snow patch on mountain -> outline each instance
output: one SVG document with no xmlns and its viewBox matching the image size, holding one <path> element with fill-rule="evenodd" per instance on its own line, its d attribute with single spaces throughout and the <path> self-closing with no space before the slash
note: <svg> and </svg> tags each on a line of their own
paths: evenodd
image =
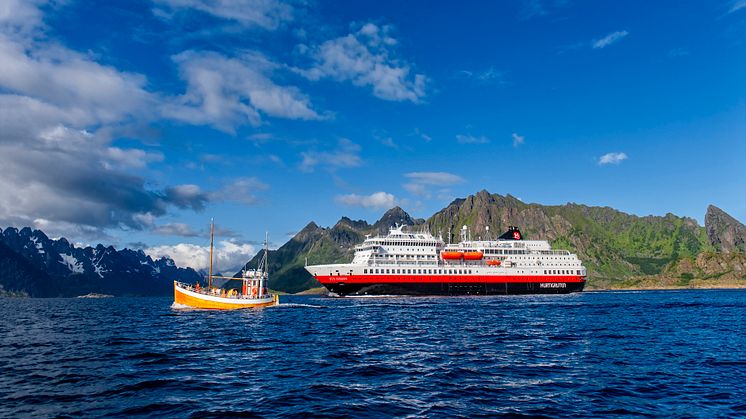
<svg viewBox="0 0 746 419">
<path fill-rule="evenodd" d="M 76 273 L 84 273 L 83 264 L 76 259 L 73 255 L 65 254 L 60 254 L 62 261 L 59 262 L 67 266 L 70 271 Z"/>
<path fill-rule="evenodd" d="M 35 245 L 36 249 L 37 249 L 39 254 L 44 254 L 45 252 L 44 248 L 43 250 L 43 245 L 42 243 L 38 241 L 37 237 L 33 236 L 32 235 L 31 240 Z"/>
</svg>

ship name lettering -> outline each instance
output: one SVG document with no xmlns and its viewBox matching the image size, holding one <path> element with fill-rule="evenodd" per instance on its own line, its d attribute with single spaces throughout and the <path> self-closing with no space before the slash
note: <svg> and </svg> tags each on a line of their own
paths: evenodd
<svg viewBox="0 0 746 419">
<path fill-rule="evenodd" d="M 564 283 L 540 283 L 540 288 L 566 288 L 568 284 Z"/>
</svg>

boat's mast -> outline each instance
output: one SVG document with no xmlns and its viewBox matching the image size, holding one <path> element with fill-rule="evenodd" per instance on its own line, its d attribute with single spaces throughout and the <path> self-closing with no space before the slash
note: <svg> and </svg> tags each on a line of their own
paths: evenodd
<svg viewBox="0 0 746 419">
<path fill-rule="evenodd" d="M 265 279 L 265 275 L 268 275 L 268 232 L 265 232 L 265 246 L 263 258 L 263 269 L 260 274 L 259 297 L 261 297 L 264 295 Z"/>
<path fill-rule="evenodd" d="M 210 232 L 210 256 L 209 254 L 210 260 L 209 265 L 208 284 L 208 288 L 212 289 L 212 285 L 213 257 L 213 252 L 214 230 L 214 218 L 211 219 Z"/>
</svg>

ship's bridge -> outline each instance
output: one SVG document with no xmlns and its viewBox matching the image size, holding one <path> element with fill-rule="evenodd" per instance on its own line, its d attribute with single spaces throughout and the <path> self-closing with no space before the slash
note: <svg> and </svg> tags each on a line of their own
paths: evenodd
<svg viewBox="0 0 746 419">
<path fill-rule="evenodd" d="M 363 243 L 355 247 L 355 256 L 352 264 L 362 264 L 411 263 L 416 264 L 429 263 L 436 264 L 438 251 L 444 246 L 443 240 L 435 237 L 427 231 L 415 232 L 405 231 L 405 225 L 398 225 L 391 228 L 387 236 L 367 236 Z"/>
</svg>

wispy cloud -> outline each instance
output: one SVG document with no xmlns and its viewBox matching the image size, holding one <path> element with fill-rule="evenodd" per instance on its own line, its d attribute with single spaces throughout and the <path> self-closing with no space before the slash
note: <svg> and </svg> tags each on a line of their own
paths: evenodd
<svg viewBox="0 0 746 419">
<path fill-rule="evenodd" d="M 257 27 L 269 30 L 277 29 L 283 23 L 293 20 L 293 8 L 286 3 L 276 0 L 183 0 L 154 0 L 156 14 L 162 17 L 170 17 L 175 14 L 193 11 L 204 13 L 222 19 L 233 21 L 247 27 Z"/>
<path fill-rule="evenodd" d="M 612 152 L 602 155 L 597 163 L 600 165 L 615 164 L 617 165 L 628 158 L 627 154 L 623 152 Z"/>
<path fill-rule="evenodd" d="M 407 183 L 402 185 L 404 189 L 413 194 L 428 199 L 431 197 L 430 189 L 434 187 L 439 187 L 441 188 L 463 183 L 464 179 L 458 175 L 446 172 L 411 172 L 405 174 L 404 177 L 408 179 Z"/>
<path fill-rule="evenodd" d="M 384 192 L 376 192 L 369 195 L 364 195 L 350 194 L 337 196 L 334 200 L 339 203 L 350 206 L 379 209 L 382 208 L 390 208 L 394 206 L 396 202 L 395 196 L 389 193 Z"/>
<path fill-rule="evenodd" d="M 184 223 L 170 223 L 156 226 L 152 230 L 154 233 L 164 235 L 169 235 L 187 237 L 196 237 L 201 235 L 202 233 L 198 231 L 194 230 L 188 225 Z"/>
<path fill-rule="evenodd" d="M 399 148 L 399 145 L 394 141 L 392 137 L 385 137 L 380 140 L 381 144 L 385 146 L 390 148 L 397 149 Z"/>
<path fill-rule="evenodd" d="M 227 184 L 209 195 L 212 201 L 220 201 L 241 203 L 245 205 L 255 205 L 259 200 L 255 193 L 269 189 L 269 186 L 255 177 L 240 177 L 232 180 Z"/>
<path fill-rule="evenodd" d="M 512 133 L 512 137 L 513 147 L 517 147 L 523 144 L 525 140 L 525 137 L 516 133 Z"/>
<path fill-rule="evenodd" d="M 362 162 L 360 155 L 361 147 L 348 139 L 341 138 L 336 149 L 328 151 L 309 151 L 300 153 L 302 160 L 299 167 L 301 171 L 308 172 L 312 172 L 316 167 L 320 165 L 329 170 L 334 170 L 338 168 L 348 168 L 360 166 Z"/>
<path fill-rule="evenodd" d="M 733 0 L 730 7 L 728 11 L 728 13 L 732 13 L 742 9 L 746 9 L 746 0 Z"/>
<path fill-rule="evenodd" d="M 504 74 L 493 67 L 489 67 L 487 69 L 479 71 L 465 70 L 461 70 L 456 73 L 457 78 L 466 79 L 471 80 L 481 85 L 488 84 L 506 84 L 503 78 Z"/>
<path fill-rule="evenodd" d="M 611 33 L 600 39 L 593 41 L 592 46 L 593 49 L 601 49 L 611 45 L 619 41 L 625 37 L 630 33 L 625 30 L 621 30 L 623 31 L 618 31 Z"/>
<path fill-rule="evenodd" d="M 311 47 L 302 45 L 299 49 L 302 54 L 310 57 L 313 62 L 310 68 L 296 70 L 312 81 L 327 78 L 342 81 L 348 81 L 357 86 L 372 88 L 373 95 L 384 100 L 420 102 L 426 95 L 427 76 L 415 72 L 410 63 L 397 57 L 394 48 L 399 42 L 390 34 L 394 31 L 391 26 L 380 26 L 368 22 L 358 30 L 345 36 L 329 40 L 317 46 Z"/>
<path fill-rule="evenodd" d="M 476 136 L 465 134 L 456 134 L 456 139 L 459 143 L 464 144 L 485 144 L 490 142 L 489 138 L 485 136 Z"/>
<path fill-rule="evenodd" d="M 464 182 L 463 178 L 454 174 L 446 172 L 411 172 L 404 175 L 404 176 L 414 182 L 422 184 L 439 185 L 443 186 L 456 184 Z"/>
<path fill-rule="evenodd" d="M 432 141 L 432 137 L 429 135 L 423 132 L 418 128 L 415 128 L 414 133 L 414 135 L 418 137 L 427 142 L 428 142 Z"/>
</svg>

